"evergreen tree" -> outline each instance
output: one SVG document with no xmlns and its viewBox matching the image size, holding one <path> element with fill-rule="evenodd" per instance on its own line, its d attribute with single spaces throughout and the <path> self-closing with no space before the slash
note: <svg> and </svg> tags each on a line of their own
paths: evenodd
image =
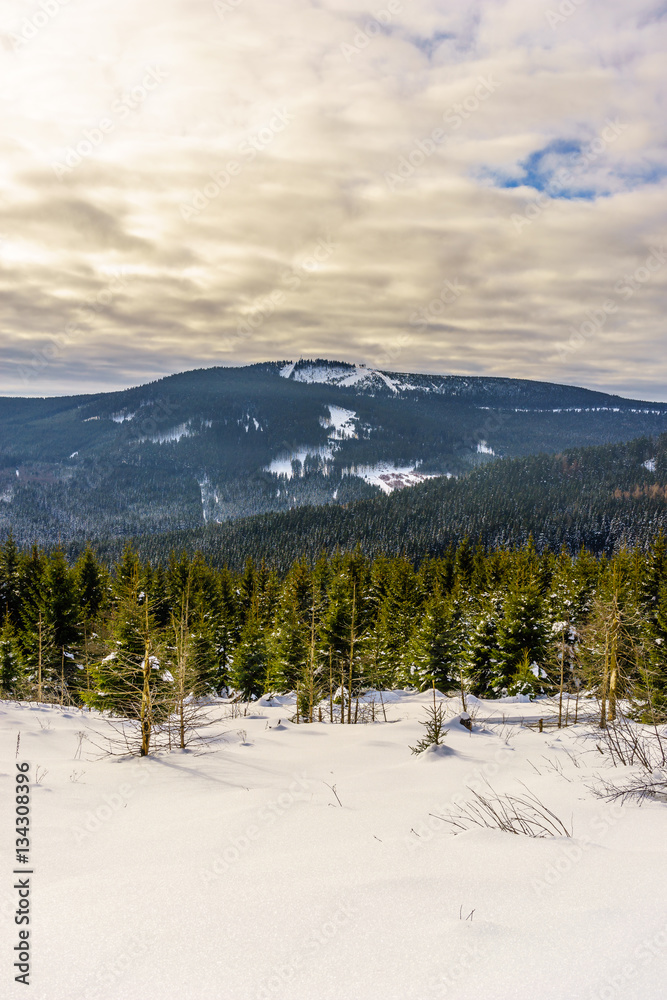
<svg viewBox="0 0 667 1000">
<path fill-rule="evenodd" d="M 499 648 L 499 631 L 502 614 L 502 601 L 498 595 L 484 597 L 479 607 L 465 644 L 464 657 L 464 671 L 471 693 L 477 696 L 485 696 L 493 693 L 495 683 L 501 674 L 501 658 Z"/>
<path fill-rule="evenodd" d="M 231 674 L 231 685 L 240 693 L 244 700 L 259 697 L 266 689 L 270 662 L 266 635 L 260 624 L 259 599 L 256 595 L 253 601 L 240 637 L 240 641 L 234 652 Z"/>
<path fill-rule="evenodd" d="M 0 548 L 0 619 L 3 620 L 8 616 L 16 625 L 19 621 L 20 595 L 20 562 L 18 549 L 10 532 L 5 542 Z"/>
<path fill-rule="evenodd" d="M 106 641 L 106 655 L 92 665 L 91 672 L 92 690 L 83 694 L 84 701 L 90 706 L 117 716 L 140 720 L 140 731 L 137 747 L 142 756 L 149 753 L 154 727 L 170 713 L 169 693 L 173 685 L 173 677 L 167 668 L 164 636 L 158 629 L 149 593 L 140 589 L 138 566 L 133 580 L 124 574 L 121 580 L 122 591 L 117 598 L 109 625 Z"/>
<path fill-rule="evenodd" d="M 0 697 L 22 697 L 26 695 L 26 689 L 22 656 L 15 628 L 10 617 L 7 612 L 0 633 Z"/>
<path fill-rule="evenodd" d="M 445 600 L 437 593 L 428 603 L 412 643 L 413 655 L 413 667 L 412 680 L 420 690 L 426 690 L 434 686 L 444 693 L 460 686 L 464 643 L 464 633 L 460 601 L 455 598 Z"/>
<path fill-rule="evenodd" d="M 530 668 L 534 663 L 539 667 L 545 658 L 547 645 L 547 632 L 543 614 L 542 600 L 536 582 L 520 578 L 504 602 L 503 609 L 503 616 L 499 624 L 498 633 L 499 668 L 492 680 L 491 690 L 497 695 L 508 692 L 516 676 L 517 684 L 524 680 L 526 657 Z"/>
<path fill-rule="evenodd" d="M 387 687 L 412 683 L 412 656 L 411 641 L 423 613 L 419 600 L 419 596 L 414 569 L 408 561 L 400 558 L 389 563 L 386 578 L 386 593 L 380 605 L 377 618 L 381 656 L 382 673 Z"/>
</svg>

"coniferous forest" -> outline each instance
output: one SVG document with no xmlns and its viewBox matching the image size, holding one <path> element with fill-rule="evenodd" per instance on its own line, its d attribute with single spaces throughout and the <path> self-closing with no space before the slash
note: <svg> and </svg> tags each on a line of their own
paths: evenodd
<svg viewBox="0 0 667 1000">
<path fill-rule="evenodd" d="M 369 557 L 403 555 L 416 564 L 426 556 L 439 557 L 466 536 L 488 549 L 523 546 L 532 534 L 538 551 L 547 548 L 558 551 L 564 544 L 571 553 L 584 548 L 598 555 L 610 555 L 620 547 L 649 546 L 660 530 L 667 531 L 667 434 L 656 437 L 518 458 L 497 459 L 459 478 L 436 478 L 386 496 L 342 505 L 298 506 L 290 511 L 251 517 L 187 530 L 139 534 L 131 538 L 143 560 L 165 564 L 171 551 L 201 552 L 211 565 L 242 570 L 248 557 L 285 573 L 296 559 L 316 560 L 322 552 L 353 551 L 358 544 Z M 98 535 L 94 540 L 95 549 L 109 565 L 119 560 L 127 539 Z M 86 540 L 64 542 L 69 557 L 75 559 L 85 548 Z"/>
<path fill-rule="evenodd" d="M 424 558 L 418 565 L 401 556 L 368 558 L 360 549 L 308 561 L 297 558 L 283 574 L 249 559 L 241 571 L 209 565 L 201 555 L 173 554 L 165 565 L 144 562 L 129 545 L 115 565 L 108 567 L 88 548 L 71 564 L 60 549 L 19 551 L 10 537 L 0 551 L 0 679 L 3 697 L 92 706 L 120 716 L 138 717 L 149 704 L 156 715 L 173 715 L 192 696 L 225 694 L 248 700 L 267 692 L 298 692 L 297 721 L 358 721 L 359 696 L 367 691 L 411 687 L 467 692 L 484 696 L 595 692 L 613 719 L 616 699 L 629 699 L 638 720 L 663 718 L 667 705 L 667 542 L 661 533 L 647 550 L 623 549 L 610 556 L 537 549 L 531 538 L 523 547 L 486 550 L 465 538 L 438 558 Z"/>
</svg>

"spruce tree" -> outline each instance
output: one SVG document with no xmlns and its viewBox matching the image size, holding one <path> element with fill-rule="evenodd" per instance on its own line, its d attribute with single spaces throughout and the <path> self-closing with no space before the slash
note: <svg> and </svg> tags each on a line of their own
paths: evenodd
<svg viewBox="0 0 667 1000">
<path fill-rule="evenodd" d="M 507 693 L 511 687 L 516 675 L 517 684 L 525 677 L 525 663 L 541 665 L 545 658 L 547 646 L 547 631 L 543 613 L 543 602 L 536 583 L 521 577 L 514 585 L 503 606 L 503 616 L 499 624 L 498 633 L 499 668 L 491 684 L 491 689 L 496 696 Z"/>
<path fill-rule="evenodd" d="M 493 695 L 495 685 L 501 673 L 501 657 L 498 645 L 498 637 L 502 613 L 502 599 L 496 595 L 490 595 L 481 601 L 465 643 L 464 656 L 464 671 L 471 693 L 477 696 Z"/>
<path fill-rule="evenodd" d="M 25 697 L 27 693 L 24 672 L 24 665 L 16 630 L 10 617 L 7 612 L 0 633 L 0 697 L 7 698 L 14 697 L 18 698 Z"/>
<path fill-rule="evenodd" d="M 231 672 L 231 684 L 241 695 L 244 700 L 260 697 L 266 689 L 270 661 L 266 634 L 261 626 L 259 610 L 259 599 L 256 595 L 249 610 L 245 625 L 242 630 L 239 643 L 234 651 Z"/>
<path fill-rule="evenodd" d="M 461 605 L 457 598 L 444 599 L 437 593 L 428 603 L 412 642 L 413 659 L 412 672 L 412 682 L 422 691 L 434 686 L 444 693 L 460 686 L 464 643 L 464 634 Z"/>
</svg>

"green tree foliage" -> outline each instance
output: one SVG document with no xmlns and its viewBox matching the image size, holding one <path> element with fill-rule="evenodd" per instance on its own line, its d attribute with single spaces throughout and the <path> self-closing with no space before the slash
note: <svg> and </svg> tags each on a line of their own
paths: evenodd
<svg viewBox="0 0 667 1000">
<path fill-rule="evenodd" d="M 334 721 L 354 722 L 358 698 L 369 690 L 405 686 L 458 690 L 462 673 L 465 686 L 477 696 L 558 692 L 575 695 L 582 685 L 598 693 L 612 715 L 615 700 L 631 696 L 639 719 L 663 716 L 667 702 L 667 589 L 661 540 L 651 547 L 597 557 L 586 551 L 541 551 L 530 541 L 516 549 L 505 547 L 486 553 L 465 543 L 417 566 L 403 556 L 369 559 L 359 549 L 295 561 L 284 575 L 248 560 L 241 571 L 211 566 L 200 555 L 174 554 L 163 568 L 144 563 L 129 545 L 109 571 L 90 548 L 71 566 L 59 549 L 48 553 L 36 546 L 8 557 L 12 613 L 6 608 L 0 632 L 0 681 L 4 695 L 66 700 L 137 718 L 144 695 L 146 647 L 150 650 L 149 693 L 155 725 L 191 696 L 214 696 L 232 688 L 244 698 L 299 689 L 299 721 L 331 716 Z"/>
</svg>

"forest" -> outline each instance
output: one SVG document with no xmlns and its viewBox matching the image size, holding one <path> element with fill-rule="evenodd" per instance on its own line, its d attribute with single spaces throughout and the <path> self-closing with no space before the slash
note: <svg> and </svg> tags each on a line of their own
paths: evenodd
<svg viewBox="0 0 667 1000">
<path fill-rule="evenodd" d="M 611 555 L 620 547 L 648 546 L 661 529 L 667 531 L 667 434 L 655 438 L 643 437 L 622 443 L 570 449 L 556 453 L 496 460 L 459 478 L 437 478 L 393 494 L 342 505 L 310 506 L 186 530 L 136 534 L 132 540 L 142 559 L 165 565 L 171 551 L 201 552 L 211 565 L 241 571 L 248 557 L 283 573 L 300 557 L 315 562 L 323 552 L 331 556 L 338 550 L 352 552 L 358 544 L 368 557 L 403 555 L 415 564 L 425 557 L 439 557 L 466 536 L 486 549 L 523 546 L 532 534 L 538 550 L 567 548 L 573 554 L 584 548 L 598 555 Z M 126 540 L 100 530 L 91 540 L 97 553 L 109 566 L 120 558 Z M 85 549 L 86 541 L 68 541 L 66 551 L 73 560 Z"/>
<path fill-rule="evenodd" d="M 406 375 L 393 378 L 402 388 L 390 389 L 385 383 L 346 387 L 326 381 L 304 382 L 280 377 L 280 364 L 270 363 L 239 368 L 218 368 L 184 373 L 121 392 L 41 400 L 0 398 L 0 536 L 11 529 L 19 544 L 79 543 L 95 534 L 112 538 L 200 531 L 206 524 L 324 504 L 334 508 L 379 495 L 380 490 L 355 472 L 384 463 L 418 469 L 423 473 L 462 476 L 495 457 L 520 457 L 659 435 L 666 428 L 667 406 L 625 399 L 579 388 L 520 380 Z M 343 408 L 351 415 L 348 430 L 336 441 L 331 440 L 331 407 Z M 294 460 L 297 472 L 289 477 L 271 471 L 272 461 Z M 340 363 L 318 362 L 331 373 Z"/>
<path fill-rule="evenodd" d="M 524 546 L 486 549 L 466 538 L 440 555 L 414 563 L 402 556 L 367 556 L 358 548 L 309 561 L 298 557 L 283 573 L 248 558 L 242 570 L 211 566 L 200 554 L 172 553 L 166 564 L 143 561 L 129 544 L 110 568 L 89 548 L 71 563 L 60 548 L 19 550 L 11 536 L 0 549 L 0 683 L 3 697 L 88 706 L 156 726 L 159 720 L 184 714 L 198 699 L 223 694 L 246 702 L 265 693 L 297 692 L 296 721 L 359 722 L 359 697 L 369 690 L 416 688 L 488 696 L 555 694 L 569 713 L 583 692 L 599 697 L 607 718 L 614 719 L 617 699 L 628 699 L 637 720 L 654 721 L 667 719 L 667 541 L 661 532 L 648 548 L 623 548 L 611 555 L 537 549 L 531 537 Z"/>
</svg>

